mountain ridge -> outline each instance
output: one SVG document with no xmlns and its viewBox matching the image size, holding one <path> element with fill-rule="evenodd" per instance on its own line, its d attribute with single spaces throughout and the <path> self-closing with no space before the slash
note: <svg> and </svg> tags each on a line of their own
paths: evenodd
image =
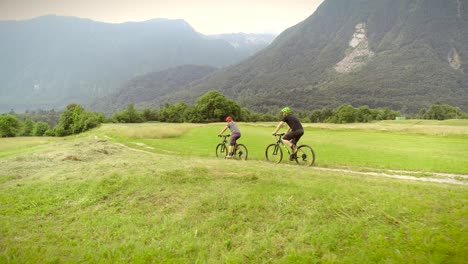
<svg viewBox="0 0 468 264">
<path fill-rule="evenodd" d="M 49 15 L 28 20 L 14 21 L 0 21 L 0 34 L 3 38 L 0 47 L 0 111 L 33 109 L 38 108 L 62 108 L 69 103 L 89 103 L 96 98 L 111 94 L 119 89 L 123 83 L 136 76 L 147 73 L 187 64 L 207 65 L 213 67 L 223 67 L 237 62 L 251 54 L 244 50 L 238 50 L 223 39 L 210 39 L 194 30 L 185 20 L 157 19 L 140 22 L 129 22 L 114 24 L 94 21 L 89 19 Z"/>
</svg>

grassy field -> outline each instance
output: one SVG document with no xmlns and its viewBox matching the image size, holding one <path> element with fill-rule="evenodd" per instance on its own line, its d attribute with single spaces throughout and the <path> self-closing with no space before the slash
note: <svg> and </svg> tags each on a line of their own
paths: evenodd
<svg viewBox="0 0 468 264">
<path fill-rule="evenodd" d="M 244 136 L 238 141 L 248 145 L 251 160 L 246 161 L 215 160 L 215 147 L 219 140 L 216 135 L 225 124 L 113 124 L 76 136 L 64 138 L 24 138 L 0 139 L 0 263 L 88 262 L 119 263 L 137 262 L 218 263 L 464 263 L 468 256 L 467 209 L 467 186 L 461 177 L 460 184 L 446 184 L 395 179 L 355 173 L 323 170 L 344 168 L 355 171 L 388 172 L 392 170 L 409 171 L 430 179 L 436 173 L 468 174 L 468 123 L 461 121 L 430 122 L 407 121 L 352 125 L 308 125 L 302 142 L 312 145 L 318 154 L 316 167 L 301 167 L 288 162 L 272 166 L 264 161 L 264 148 L 275 139 L 271 136 L 275 123 L 239 124 Z"/>
<path fill-rule="evenodd" d="M 360 169 L 369 167 L 375 169 L 392 169 L 427 172 L 440 172 L 464 174 L 468 174 L 468 122 L 464 120 L 451 120 L 443 122 L 426 121 L 386 122 L 369 124 L 349 125 L 310 125 L 305 127 L 305 134 L 299 143 L 312 145 L 317 155 L 317 166 L 321 167 L 346 168 Z M 220 139 L 215 136 L 223 128 L 224 124 L 194 125 L 187 124 L 171 125 L 155 123 L 153 124 L 138 124 L 105 125 L 96 133 L 101 137 L 108 137 L 115 141 L 134 147 L 162 154 L 174 154 L 182 156 L 195 156 L 214 157 L 215 147 Z M 249 159 L 254 160 L 265 160 L 265 149 L 268 144 L 274 143 L 275 139 L 271 134 L 276 123 L 246 124 L 241 124 L 242 136 L 239 142 L 243 143 L 249 148 Z"/>
</svg>

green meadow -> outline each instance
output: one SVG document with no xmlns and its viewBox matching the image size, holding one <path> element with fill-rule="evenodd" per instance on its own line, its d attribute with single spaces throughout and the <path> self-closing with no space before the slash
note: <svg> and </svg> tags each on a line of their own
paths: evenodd
<svg viewBox="0 0 468 264">
<path fill-rule="evenodd" d="M 317 157 L 316 166 L 325 167 L 362 169 L 369 167 L 375 169 L 392 169 L 427 172 L 438 172 L 468 174 L 468 121 L 449 120 L 436 122 L 407 121 L 403 123 L 399 121 L 394 123 L 384 122 L 375 124 L 339 125 L 305 125 L 305 134 L 301 139 L 300 144 L 309 144 L 314 148 Z M 180 124 L 146 123 L 144 124 L 134 124 L 104 125 L 100 130 L 92 132 L 101 137 L 125 144 L 130 147 L 146 150 L 161 154 L 170 154 L 181 156 L 213 157 L 215 153 L 215 146 L 222 140 L 215 136 L 224 127 L 223 123 L 203 125 Z M 275 142 L 275 138 L 271 135 L 277 123 L 241 124 L 242 130 L 242 136 L 238 142 L 244 144 L 248 147 L 250 160 L 265 160 L 265 149 L 267 145 Z"/>
<path fill-rule="evenodd" d="M 318 158 L 314 167 L 302 167 L 285 160 L 279 165 L 265 162 L 265 147 L 276 139 L 271 135 L 276 123 L 238 123 L 243 135 L 239 141 L 248 147 L 249 157 L 247 161 L 215 159 L 215 147 L 222 140 L 216 136 L 225 124 L 175 124 L 155 123 L 133 124 L 107 124 L 77 136 L 61 138 L 0 138 L 0 263 L 130 263 L 425 263 L 464 263 L 468 257 L 468 191 L 468 122 L 461 120 L 434 121 L 407 120 L 348 125 L 306 124 L 305 133 L 300 143 L 312 145 Z M 403 175 L 408 179 L 391 178 Z M 445 183 L 435 182 L 441 180 L 451 180 Z"/>
</svg>

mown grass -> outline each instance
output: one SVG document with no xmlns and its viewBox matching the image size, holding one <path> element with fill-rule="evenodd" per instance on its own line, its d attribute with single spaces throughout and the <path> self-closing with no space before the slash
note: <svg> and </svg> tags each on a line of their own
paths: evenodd
<svg viewBox="0 0 468 264">
<path fill-rule="evenodd" d="M 9 157 L 7 156 L 12 156 L 26 152 L 32 152 L 37 150 L 41 150 L 43 146 L 48 146 L 52 142 L 61 140 L 60 139 L 48 137 L 24 137 L 20 138 L 0 138 L 0 158 Z"/>
<path fill-rule="evenodd" d="M 335 129 L 372 130 L 394 132 L 413 133 L 431 135 L 468 135 L 468 120 L 444 120 L 440 121 L 436 120 L 394 120 L 390 121 L 383 121 L 371 123 L 340 124 L 326 124 L 328 123 L 312 124 L 307 126 L 322 128 Z"/>
<path fill-rule="evenodd" d="M 121 125 L 113 124 L 113 131 L 118 131 L 119 135 L 130 138 L 143 139 L 147 138 L 152 139 L 177 138 L 184 134 L 189 130 L 198 126 L 194 124 L 173 124 L 169 125 L 164 123 L 145 123 L 141 124 L 134 124 L 130 125 L 126 124 L 119 124 Z"/>
<path fill-rule="evenodd" d="M 300 144 L 310 144 L 314 149 L 317 156 L 316 165 L 323 167 L 343 167 L 357 169 L 369 167 L 379 169 L 393 169 L 428 172 L 442 172 L 468 174 L 468 126 L 460 126 L 460 122 L 450 121 L 457 124 L 452 127 L 461 127 L 458 131 L 448 128 L 442 133 L 433 120 L 427 122 L 410 120 L 406 124 L 401 121 L 395 121 L 398 128 L 392 127 L 390 122 L 368 124 L 334 125 L 306 125 L 305 134 L 301 140 Z M 166 137 L 164 141 L 154 137 L 132 137 L 124 136 L 128 129 L 126 125 L 114 126 L 104 126 L 100 132 L 132 147 L 138 147 L 135 143 L 143 143 L 142 147 L 158 153 L 175 154 L 185 156 L 198 156 L 213 157 L 216 146 L 221 140 L 215 136 L 223 128 L 224 123 L 200 125 L 191 129 L 180 129 L 178 133 L 179 137 Z M 239 141 L 247 146 L 249 151 L 249 160 L 265 160 L 265 149 L 268 144 L 274 143 L 275 139 L 271 134 L 275 127 L 276 123 L 247 124 L 239 123 L 243 135 Z M 170 131 L 172 125 L 162 124 L 145 124 L 138 127 L 141 131 L 151 130 L 155 134 L 154 129 L 159 127 L 161 131 Z M 425 133 L 420 133 L 422 127 L 427 128 Z M 446 127 L 448 123 L 441 123 L 441 127 Z M 144 134 L 149 132 L 139 132 Z"/>
<path fill-rule="evenodd" d="M 41 149 L 33 152 L 25 151 L 0 158 L 0 263 L 98 262 L 103 263 L 155 262 L 186 263 L 389 263 L 465 263 L 468 245 L 466 222 L 468 213 L 466 206 L 468 197 L 466 186 L 416 182 L 322 171 L 288 164 L 272 165 L 260 160 L 240 161 L 215 160 L 214 147 L 207 151 L 201 147 L 220 140 L 214 136 L 221 128 L 215 124 L 199 126 L 186 130 L 179 136 L 180 144 L 175 138 L 130 138 L 120 133 L 116 126 L 106 126 L 79 136 L 40 145 Z M 245 135 L 244 141 L 253 146 L 261 146 L 263 142 L 249 142 L 248 134 L 259 140 L 271 128 L 244 124 Z M 152 150 L 132 143 L 137 139 L 142 139 Z M 122 143 L 145 151 L 133 150 L 115 143 Z M 156 124 L 164 130 L 172 125 Z M 113 139 L 103 140 L 104 134 Z M 169 150 L 177 154 L 166 154 Z M 1 154 L 4 145 L 0 144 Z"/>
</svg>

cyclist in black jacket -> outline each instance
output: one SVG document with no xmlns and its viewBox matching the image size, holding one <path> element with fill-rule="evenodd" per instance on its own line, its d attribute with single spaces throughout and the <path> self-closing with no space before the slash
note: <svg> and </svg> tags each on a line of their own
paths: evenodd
<svg viewBox="0 0 468 264">
<path fill-rule="evenodd" d="M 297 150 L 297 144 L 300 139 L 304 134 L 304 130 L 301 123 L 298 118 L 291 114 L 291 110 L 289 107 L 285 107 L 281 110 L 283 117 L 280 122 L 277 126 L 275 130 L 272 134 L 275 135 L 280 130 L 282 126 L 286 123 L 288 124 L 289 128 L 288 132 L 283 136 L 282 140 L 284 144 L 290 147 L 295 154 Z"/>
</svg>

